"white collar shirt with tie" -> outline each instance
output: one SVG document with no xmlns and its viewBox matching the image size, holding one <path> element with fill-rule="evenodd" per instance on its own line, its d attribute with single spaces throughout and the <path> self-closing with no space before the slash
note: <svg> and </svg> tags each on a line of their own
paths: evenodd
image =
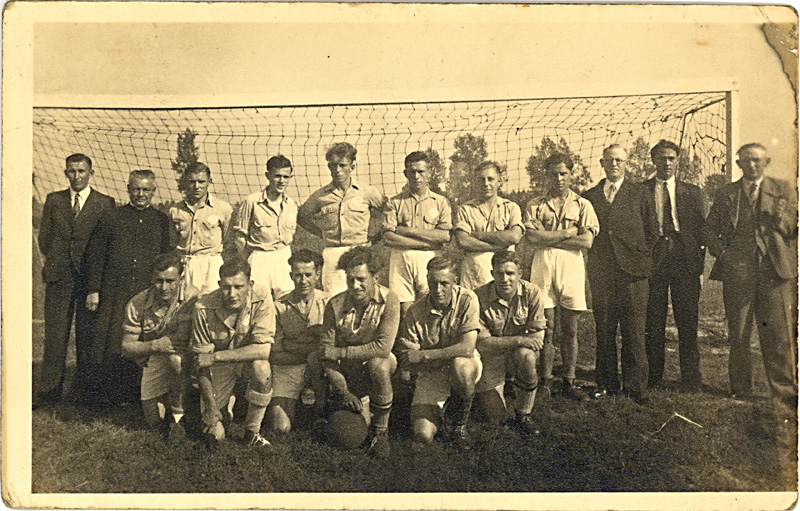
<svg viewBox="0 0 800 511">
<path fill-rule="evenodd" d="M 86 186 L 82 191 L 76 192 L 70 188 L 70 205 L 74 210 L 75 198 L 77 194 L 78 199 L 78 203 L 81 211 L 84 207 L 87 199 L 90 194 L 91 190 L 90 186 Z"/>
<path fill-rule="evenodd" d="M 671 176 L 667 181 L 656 178 L 655 194 L 654 198 L 656 206 L 656 210 L 661 233 L 663 235 L 663 230 L 664 220 L 663 216 L 664 211 L 662 206 L 664 198 L 663 196 L 665 183 L 669 194 L 673 224 L 676 232 L 680 231 L 676 201 L 676 181 L 674 176 Z"/>
<path fill-rule="evenodd" d="M 624 177 L 615 182 L 611 182 L 610 180 L 606 179 L 604 186 L 604 192 L 605 196 L 609 203 L 613 203 L 614 199 L 620 188 L 624 180 Z M 613 194 L 611 191 L 613 186 Z"/>
</svg>

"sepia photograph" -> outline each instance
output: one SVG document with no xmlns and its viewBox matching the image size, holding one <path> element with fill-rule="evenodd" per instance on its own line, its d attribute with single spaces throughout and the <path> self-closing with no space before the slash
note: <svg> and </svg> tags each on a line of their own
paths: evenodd
<svg viewBox="0 0 800 511">
<path fill-rule="evenodd" d="M 2 494 L 11 508 L 501 509 L 791 509 L 798 498 L 798 15 L 790 6 L 205 2 L 19 2 L 6 3 L 3 15 L 2 342 Z"/>
</svg>

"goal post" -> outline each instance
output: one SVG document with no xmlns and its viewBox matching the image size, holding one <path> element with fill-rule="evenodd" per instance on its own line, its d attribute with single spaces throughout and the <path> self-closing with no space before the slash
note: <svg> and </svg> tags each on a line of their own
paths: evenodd
<svg viewBox="0 0 800 511">
<path fill-rule="evenodd" d="M 166 202 L 180 198 L 171 162 L 176 156 L 177 136 L 189 129 L 195 133 L 200 159 L 212 169 L 213 192 L 233 204 L 266 185 L 265 166 L 268 157 L 281 153 L 292 161 L 295 175 L 288 193 L 300 203 L 330 179 L 324 160 L 325 151 L 333 142 L 348 141 L 358 149 L 356 177 L 393 195 L 406 183 L 402 174 L 403 158 L 411 151 L 433 149 L 447 168 L 456 138 L 467 133 L 484 139 L 489 158 L 508 166 L 506 191 L 527 190 L 532 185 L 525 165 L 542 138 L 563 139 L 587 167 L 594 183 L 602 177 L 599 162 L 603 148 L 615 142 L 629 148 L 640 137 L 651 147 L 661 138 L 677 142 L 699 169 L 698 183 L 702 185 L 708 175 L 730 172 L 732 91 L 723 89 L 691 92 L 517 99 L 390 103 L 176 108 L 122 108 L 34 107 L 33 112 L 33 160 L 34 196 L 42 202 L 46 194 L 64 187 L 64 157 L 77 151 L 92 157 L 94 164 L 93 186 L 126 203 L 126 182 L 129 171 L 146 168 L 156 172 L 158 189 L 154 202 Z"/>
</svg>

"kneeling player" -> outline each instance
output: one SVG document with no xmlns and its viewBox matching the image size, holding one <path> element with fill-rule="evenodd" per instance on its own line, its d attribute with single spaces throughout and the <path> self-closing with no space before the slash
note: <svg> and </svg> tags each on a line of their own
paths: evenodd
<svg viewBox="0 0 800 511">
<path fill-rule="evenodd" d="M 219 288 L 201 298 L 196 305 L 193 322 L 192 350 L 197 354 L 194 365 L 200 389 L 204 428 L 208 440 L 213 442 L 225 439 L 221 409 L 226 409 L 238 378 L 245 378 L 249 383 L 244 397 L 248 402 L 248 409 L 245 421 L 245 442 L 252 446 L 270 446 L 269 442 L 260 435 L 260 427 L 272 394 L 271 373 L 269 359 L 275 331 L 275 311 L 269 288 L 257 289 L 252 287 L 249 263 L 233 259 L 224 263 L 220 268 Z"/>
<path fill-rule="evenodd" d="M 162 254 L 155 259 L 153 270 L 153 284 L 133 297 L 127 304 L 121 348 L 121 354 L 138 362 L 143 368 L 141 383 L 141 400 L 145 420 L 153 429 L 163 424 L 159 406 L 168 407 L 172 418 L 168 423 L 168 438 L 172 441 L 181 440 L 185 435 L 182 418 L 184 414 L 183 403 L 188 381 L 182 368 L 190 337 L 193 307 L 199 291 L 191 285 L 181 292 L 181 274 L 184 268 L 178 254 Z"/>
<path fill-rule="evenodd" d="M 290 275 L 294 285 L 294 290 L 276 300 L 276 328 L 275 341 L 270 354 L 270 360 L 273 376 L 273 398 L 267 411 L 267 417 L 271 430 L 278 433 L 288 433 L 291 429 L 295 414 L 298 399 L 305 388 L 308 375 L 307 360 L 319 345 L 319 332 L 322 324 L 325 307 L 329 298 L 327 293 L 315 288 L 321 277 L 323 259 L 321 255 L 304 248 L 294 253 L 289 259 Z"/>
<path fill-rule="evenodd" d="M 510 251 L 501 251 L 494 254 L 491 260 L 493 281 L 475 290 L 480 302 L 480 319 L 482 328 L 477 345 L 483 365 L 483 373 L 476 387 L 479 402 L 486 412 L 491 423 L 496 426 L 506 417 L 506 407 L 503 395 L 506 373 L 510 373 L 517 388 L 514 405 L 515 421 L 522 431 L 529 433 L 533 431 L 533 421 L 531 415 L 538 383 L 536 368 L 543 342 L 544 330 L 546 325 L 541 293 L 537 287 L 521 279 L 520 262 L 517 255 Z"/>
<path fill-rule="evenodd" d="M 431 443 L 441 424 L 445 402 L 452 393 L 451 406 L 454 411 L 454 427 L 451 439 L 462 449 L 469 449 L 471 441 L 466 428 L 474 395 L 475 387 L 481 372 L 481 361 L 475 347 L 479 329 L 479 302 L 474 292 L 454 284 L 456 276 L 454 263 L 446 257 L 436 256 L 427 263 L 427 279 L 429 292 L 414 303 L 407 311 L 403 331 L 398 341 L 398 348 L 403 366 L 417 373 L 416 386 L 412 402 L 411 417 L 415 442 L 425 444 Z"/>
<path fill-rule="evenodd" d="M 342 255 L 337 267 L 345 272 L 348 290 L 330 299 L 325 310 L 320 341 L 322 349 L 322 365 L 339 407 L 362 413 L 362 396 L 369 395 L 369 410 L 372 414 L 371 429 L 370 454 L 380 458 L 388 457 L 390 450 L 388 439 L 388 425 L 393 396 L 391 377 L 398 364 L 392 352 L 399 324 L 400 306 L 397 294 L 376 282 L 375 277 L 379 269 L 379 261 L 368 247 L 354 247 Z"/>
</svg>

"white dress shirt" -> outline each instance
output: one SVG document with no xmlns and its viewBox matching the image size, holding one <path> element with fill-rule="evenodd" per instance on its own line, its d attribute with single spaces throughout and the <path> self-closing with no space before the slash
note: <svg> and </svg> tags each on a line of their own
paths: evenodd
<svg viewBox="0 0 800 511">
<path fill-rule="evenodd" d="M 79 203 L 81 211 L 82 211 L 85 205 L 87 199 L 90 194 L 91 190 L 90 186 L 86 186 L 81 192 L 76 192 L 70 188 L 70 208 L 74 207 L 76 194 L 79 198 Z"/>
<path fill-rule="evenodd" d="M 663 213 L 663 198 L 664 184 L 666 181 L 667 189 L 669 194 L 673 224 L 676 232 L 680 232 L 677 209 L 675 188 L 676 186 L 674 175 L 665 181 L 656 177 L 655 196 L 656 211 L 661 232 L 663 236 L 663 226 L 664 222 Z"/>
<path fill-rule="evenodd" d="M 616 191 L 614 195 L 609 202 L 613 203 L 613 201 L 621 186 L 624 180 L 624 177 L 613 183 L 606 178 L 604 186 L 604 196 L 608 199 L 609 195 L 609 191 L 613 185 Z"/>
</svg>

